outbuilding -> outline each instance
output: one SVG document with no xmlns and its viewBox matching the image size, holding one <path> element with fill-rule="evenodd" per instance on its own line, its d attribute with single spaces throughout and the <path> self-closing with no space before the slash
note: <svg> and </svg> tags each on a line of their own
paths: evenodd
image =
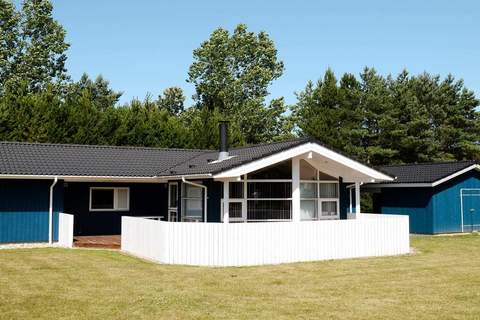
<svg viewBox="0 0 480 320">
<path fill-rule="evenodd" d="M 373 210 L 385 214 L 400 214 L 409 216 L 411 233 L 426 234 L 453 233 L 458 232 L 470 232 L 480 229 L 480 165 L 475 161 L 457 161 L 453 162 L 442 162 L 385 166 L 378 169 L 395 178 L 393 181 L 363 185 L 363 190 L 373 193 Z"/>
</svg>

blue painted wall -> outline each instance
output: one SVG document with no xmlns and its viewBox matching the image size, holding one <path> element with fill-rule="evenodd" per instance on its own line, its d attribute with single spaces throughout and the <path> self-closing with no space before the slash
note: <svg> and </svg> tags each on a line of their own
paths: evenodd
<svg viewBox="0 0 480 320">
<path fill-rule="evenodd" d="M 0 182 L 0 243 L 28 242 L 43 242 L 48 241 L 49 219 L 48 215 L 49 207 L 49 189 L 53 181 L 49 180 L 24 180 L 2 179 Z M 54 190 L 53 240 L 58 240 L 58 212 L 63 210 L 63 184 L 60 180 Z"/>
<path fill-rule="evenodd" d="M 208 213 L 207 218 L 208 222 L 221 222 L 221 199 L 223 195 L 222 193 L 223 191 L 222 182 L 212 180 L 213 179 L 203 180 L 204 185 L 207 186 L 207 207 Z"/>
<path fill-rule="evenodd" d="M 473 170 L 451 180 L 434 188 L 434 193 L 433 202 L 435 214 L 433 216 L 434 233 L 461 232 L 461 211 L 460 190 L 467 188 L 480 188 L 480 172 Z M 478 207 L 473 217 L 476 221 L 480 213 L 480 207 Z M 470 217 L 467 213 L 465 224 L 470 224 Z M 465 231 L 472 231 L 469 227 Z M 473 206 L 479 206 L 479 202 Z"/>
<path fill-rule="evenodd" d="M 405 214 L 410 216 L 410 231 L 413 233 L 430 234 L 456 232 L 461 232 L 461 219 L 460 190 L 463 188 L 480 188 L 480 173 L 476 171 L 471 171 L 433 188 L 382 188 L 381 194 L 374 197 L 374 206 L 380 209 L 383 214 Z M 479 206 L 476 209 L 477 215 L 472 218 L 480 219 L 480 200 L 472 206 Z M 470 231 L 470 229 L 466 229 L 463 231 Z"/>
<path fill-rule="evenodd" d="M 74 235 L 99 235 L 120 234 L 121 230 L 121 217 L 125 215 L 136 216 L 163 216 L 166 220 L 168 213 L 168 191 L 166 183 L 144 184 L 104 183 L 74 183 L 70 182 L 64 185 L 64 194 L 65 212 L 74 215 Z M 130 187 L 130 210 L 126 211 L 102 212 L 90 212 L 89 207 L 89 196 L 90 188 L 95 186 L 110 187 Z"/>
<path fill-rule="evenodd" d="M 347 219 L 347 213 L 349 212 L 350 206 L 350 189 L 346 188 L 353 183 L 344 183 L 340 180 L 339 190 L 340 188 L 339 196 L 340 208 L 340 219 Z M 355 211 L 355 200 L 354 191 L 352 191 L 352 209 L 354 213 Z"/>
<path fill-rule="evenodd" d="M 410 226 L 410 233 L 429 234 L 434 233 L 432 215 L 432 204 L 433 188 L 383 188 L 380 195 L 373 198 L 375 208 L 380 208 L 381 213 L 386 214 L 400 214 L 409 216 Z"/>
</svg>

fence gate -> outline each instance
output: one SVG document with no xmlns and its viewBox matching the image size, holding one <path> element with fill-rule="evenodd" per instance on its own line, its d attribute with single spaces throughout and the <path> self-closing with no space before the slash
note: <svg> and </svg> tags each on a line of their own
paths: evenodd
<svg viewBox="0 0 480 320">
<path fill-rule="evenodd" d="M 462 232 L 469 232 L 473 231 L 480 230 L 480 189 L 461 189 L 460 192 L 461 198 L 462 228 Z"/>
</svg>

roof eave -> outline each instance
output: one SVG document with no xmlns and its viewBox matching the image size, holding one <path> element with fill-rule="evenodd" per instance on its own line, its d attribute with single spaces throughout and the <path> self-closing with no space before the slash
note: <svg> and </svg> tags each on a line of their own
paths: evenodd
<svg viewBox="0 0 480 320">
<path fill-rule="evenodd" d="M 322 145 L 315 141 L 306 141 L 306 142 L 278 152 L 263 158 L 253 160 L 235 167 L 214 173 L 213 178 L 218 180 L 235 178 L 270 165 L 292 158 L 299 155 L 313 151 L 324 156 L 360 172 L 376 181 L 393 181 L 394 178 L 386 174 L 361 163 L 342 154 L 332 150 Z"/>
</svg>

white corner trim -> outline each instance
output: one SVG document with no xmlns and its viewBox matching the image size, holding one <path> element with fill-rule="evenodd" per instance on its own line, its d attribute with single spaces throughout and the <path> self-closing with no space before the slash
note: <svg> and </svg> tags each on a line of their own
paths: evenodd
<svg viewBox="0 0 480 320">
<path fill-rule="evenodd" d="M 456 172 L 453 174 L 441 179 L 434 182 L 432 184 L 433 187 L 443 183 L 454 178 L 467 172 L 475 169 L 478 170 L 480 170 L 480 165 L 476 164 L 475 164 Z"/>
<path fill-rule="evenodd" d="M 218 179 L 222 179 L 241 176 L 248 173 L 280 162 L 303 154 L 307 154 L 311 152 L 317 153 L 333 161 L 344 165 L 352 169 L 370 177 L 373 179 L 381 181 L 393 181 L 393 178 L 358 162 L 313 142 L 308 142 L 298 146 L 266 157 L 214 175 L 213 178 Z"/>
</svg>

